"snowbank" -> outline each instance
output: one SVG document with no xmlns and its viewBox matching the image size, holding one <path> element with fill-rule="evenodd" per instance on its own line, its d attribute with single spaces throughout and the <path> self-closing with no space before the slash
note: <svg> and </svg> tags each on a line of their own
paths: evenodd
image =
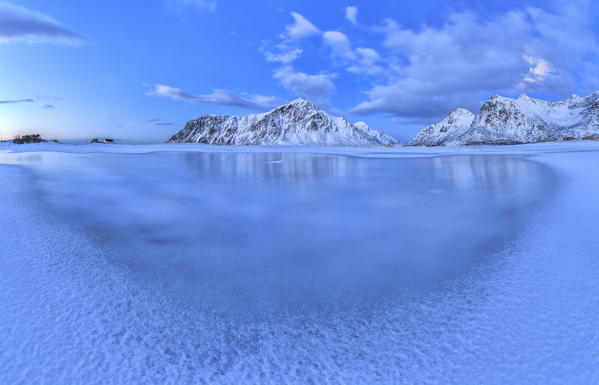
<svg viewBox="0 0 599 385">
<path fill-rule="evenodd" d="M 572 151 L 599 151 L 599 141 L 572 141 L 570 142 L 550 142 L 530 144 L 498 146 L 458 146 L 424 147 L 396 146 L 388 147 L 380 146 L 231 146 L 174 143 L 162 144 L 78 144 L 46 143 L 19 145 L 5 142 L 0 144 L 0 151 L 15 153 L 28 152 L 42 152 L 91 153 L 145 153 L 175 151 L 230 152 L 301 152 L 348 155 L 352 156 L 397 157 L 452 155 L 469 154 L 484 154 L 533 155 L 551 152 Z"/>
</svg>

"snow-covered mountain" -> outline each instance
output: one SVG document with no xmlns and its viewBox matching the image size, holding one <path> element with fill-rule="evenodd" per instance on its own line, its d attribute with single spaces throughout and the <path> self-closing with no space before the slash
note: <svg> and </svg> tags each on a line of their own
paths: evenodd
<svg viewBox="0 0 599 385">
<path fill-rule="evenodd" d="M 342 117 L 335 117 L 322 110 L 312 103 L 301 98 L 278 107 L 268 113 L 244 116 L 228 116 L 206 115 L 194 120 L 189 121 L 182 130 L 169 139 L 168 143 L 200 143 L 224 145 L 391 145 L 396 143 L 395 139 L 384 133 L 369 127 L 366 123 L 362 122 L 352 124 Z"/>
<path fill-rule="evenodd" d="M 364 134 L 364 136 L 368 137 L 370 141 L 374 140 L 375 144 L 390 145 L 397 144 L 397 141 L 393 137 L 386 133 L 382 131 L 375 129 L 371 127 L 366 123 L 362 121 L 358 121 L 352 125 Z"/>
<path fill-rule="evenodd" d="M 408 144 L 414 146 L 428 145 L 429 146 L 435 146 L 454 142 L 469 129 L 476 115 L 465 109 L 459 108 L 454 111 L 446 118 L 440 122 L 428 126 L 421 130 Z"/>
<path fill-rule="evenodd" d="M 443 121 L 425 128 L 418 133 L 409 144 L 416 145 L 443 145 L 450 144 L 463 145 L 486 144 L 509 144 L 532 143 L 541 141 L 562 140 L 566 138 L 582 139 L 586 138 L 599 137 L 599 91 L 586 97 L 573 96 L 560 102 L 549 102 L 522 95 L 517 99 L 513 99 L 494 95 L 482 106 L 478 114 L 472 119 L 471 124 L 467 127 L 466 113 L 461 119 L 452 116 L 456 111 Z"/>
</svg>

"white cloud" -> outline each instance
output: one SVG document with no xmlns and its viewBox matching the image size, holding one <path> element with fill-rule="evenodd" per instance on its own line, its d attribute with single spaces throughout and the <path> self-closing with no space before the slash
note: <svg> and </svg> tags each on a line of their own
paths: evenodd
<svg viewBox="0 0 599 385">
<path fill-rule="evenodd" d="M 276 71 L 274 75 L 275 79 L 279 80 L 282 86 L 296 95 L 307 98 L 317 104 L 327 106 L 331 95 L 335 92 L 335 86 L 332 79 L 335 75 L 325 74 L 319 74 L 313 75 L 295 71 L 291 66 L 284 66 Z"/>
<path fill-rule="evenodd" d="M 347 20 L 349 20 L 352 24 L 356 25 L 357 23 L 357 17 L 358 11 L 357 7 L 353 6 L 349 6 L 345 8 L 345 13 Z"/>
<path fill-rule="evenodd" d="M 4 1 L 0 1 L 0 43 L 4 43 L 20 41 L 31 43 L 49 43 L 71 45 L 79 45 L 85 43 L 85 38 L 81 35 L 60 24 L 48 15 L 16 5 Z"/>
<path fill-rule="evenodd" d="M 292 11 L 291 14 L 294 19 L 294 23 L 286 26 L 286 33 L 279 35 L 280 42 L 271 48 L 267 47 L 271 42 L 265 41 L 260 49 L 264 54 L 267 61 L 288 65 L 295 61 L 304 51 L 298 45 L 299 40 L 312 35 L 320 34 L 319 29 L 309 22 L 305 17 L 300 14 Z"/>
<path fill-rule="evenodd" d="M 530 65 L 529 72 L 529 76 L 524 76 L 524 81 L 530 83 L 542 83 L 553 71 L 552 65 L 544 59 L 530 56 L 524 54 L 524 60 Z"/>
<path fill-rule="evenodd" d="M 309 74 L 295 70 L 291 64 L 303 53 L 303 49 L 299 47 L 300 40 L 310 36 L 323 35 L 323 39 L 333 50 L 342 56 L 353 55 L 349 41 L 343 34 L 336 32 L 326 32 L 322 34 L 320 30 L 299 13 L 292 12 L 294 23 L 286 26 L 286 33 L 279 35 L 280 43 L 272 50 L 261 48 L 267 61 L 282 64 L 279 68 L 274 71 L 273 78 L 279 81 L 281 86 L 295 95 L 308 99 L 326 109 L 337 112 L 330 104 L 330 97 L 335 91 L 335 86 L 332 80 L 336 75 L 322 73 L 318 74 Z"/>
<path fill-rule="evenodd" d="M 356 56 L 351 47 L 351 44 L 347 36 L 340 32 L 336 31 L 328 31 L 323 34 L 323 40 L 326 45 L 331 48 L 334 57 L 339 58 L 346 59 L 350 60 L 355 58 Z"/>
<path fill-rule="evenodd" d="M 285 47 L 281 47 L 280 52 L 278 53 L 274 53 L 269 51 L 265 51 L 265 56 L 267 61 L 271 62 L 275 62 L 283 64 L 288 64 L 294 61 L 302 54 L 303 50 L 298 48 L 292 49 Z"/>
<path fill-rule="evenodd" d="M 289 25 L 286 27 L 287 33 L 287 37 L 293 40 L 298 40 L 311 35 L 320 34 L 320 30 L 316 27 L 302 15 L 296 12 L 290 12 L 294 19 L 294 23 Z"/>
<path fill-rule="evenodd" d="M 383 72 L 382 59 L 375 49 L 363 47 L 359 47 L 354 50 L 350 41 L 346 35 L 337 31 L 328 31 L 323 34 L 323 41 L 332 51 L 333 58 L 341 62 L 341 64 L 346 66 L 347 71 L 351 73 L 363 75 L 375 75 Z"/>
<path fill-rule="evenodd" d="M 330 105 L 330 98 L 335 92 L 334 79 L 336 75 L 324 73 L 316 74 L 310 74 L 295 70 L 291 64 L 304 52 L 299 46 L 299 40 L 304 37 L 318 34 L 322 36 L 322 41 L 324 45 L 331 49 L 331 56 L 337 66 L 344 66 L 351 73 L 365 75 L 371 75 L 380 74 L 383 70 L 381 57 L 374 49 L 359 47 L 354 50 L 348 36 L 338 31 L 327 31 L 323 33 L 300 14 L 292 13 L 295 23 L 286 27 L 287 32 L 279 36 L 281 40 L 274 53 L 262 47 L 261 50 L 265 55 L 267 61 L 281 63 L 281 67 L 275 70 L 273 77 L 279 81 L 283 87 L 297 96 L 302 96 L 333 112 L 339 112 Z M 353 12 L 350 8 L 350 14 L 355 16 L 357 9 Z"/>
<path fill-rule="evenodd" d="M 584 66 L 589 56 L 597 57 L 599 51 L 595 36 L 591 27 L 592 20 L 589 1 L 568 2 L 551 12 L 535 8 L 515 10 L 489 18 L 482 18 L 470 12 L 456 13 L 449 15 L 447 22 L 438 27 L 424 26 L 417 30 L 403 28 L 392 20 L 387 20 L 382 30 L 385 38 L 383 44 L 390 52 L 385 59 L 388 69 L 386 82 L 372 86 L 367 92 L 368 99 L 353 108 L 352 112 L 366 114 L 383 112 L 406 117 L 430 117 L 442 115 L 457 107 L 464 107 L 476 110 L 480 102 L 488 93 L 501 92 L 509 93 L 543 91 L 558 94 L 564 94 L 572 91 L 571 75 Z"/>
<path fill-rule="evenodd" d="M 277 105 L 277 98 L 268 96 L 255 95 L 241 96 L 229 91 L 221 89 L 214 89 L 211 94 L 201 95 L 195 95 L 181 89 L 172 87 L 165 85 L 157 84 L 153 90 L 147 93 L 148 96 L 165 97 L 176 100 L 188 101 L 198 103 L 204 103 L 224 105 L 239 107 L 257 110 L 267 110 Z"/>
<path fill-rule="evenodd" d="M 349 67 L 348 66 L 348 71 L 357 74 L 374 75 L 382 73 L 384 69 L 380 64 L 383 60 L 376 50 L 369 48 L 359 47 L 355 49 L 358 60 Z"/>
</svg>

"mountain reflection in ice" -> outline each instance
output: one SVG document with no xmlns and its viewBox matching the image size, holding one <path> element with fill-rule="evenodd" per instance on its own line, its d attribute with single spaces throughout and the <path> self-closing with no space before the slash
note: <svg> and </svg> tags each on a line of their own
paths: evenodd
<svg viewBox="0 0 599 385">
<path fill-rule="evenodd" d="M 298 153 L 259 153 L 255 154 L 241 153 L 184 153 L 187 168 L 202 176 L 211 175 L 218 175 L 229 180 L 252 180 L 258 182 L 269 180 L 290 179 L 299 184 L 308 183 L 316 183 L 320 180 L 332 178 L 341 179 L 351 176 L 356 177 L 365 177 L 368 169 L 365 163 L 353 162 L 351 158 L 343 156 L 332 156 L 320 154 Z"/>
<path fill-rule="evenodd" d="M 249 314 L 283 310 L 292 312 L 325 305 L 333 311 L 336 306 L 371 305 L 400 298 L 405 291 L 424 290 L 473 268 L 508 238 L 521 221 L 520 209 L 536 202 L 545 171 L 540 165 L 514 157 L 492 156 L 467 156 L 412 159 L 376 159 L 303 153 L 208 153 L 196 152 L 135 155 L 95 154 L 75 159 L 74 155 L 47 155 L 31 160 L 40 176 L 40 188 L 46 191 L 50 206 L 62 213 L 70 213 L 73 222 L 105 247 L 112 247 L 115 263 L 124 264 L 141 279 L 157 281 L 162 289 L 197 306 L 216 311 L 229 311 Z"/>
<path fill-rule="evenodd" d="M 432 164 L 435 171 L 435 177 L 445 179 L 452 182 L 453 188 L 458 191 L 462 191 L 466 192 L 475 188 L 478 184 L 482 183 L 492 190 L 498 192 L 504 192 L 511 191 L 515 188 L 527 188 L 527 183 L 517 183 L 517 181 L 524 181 L 529 178 L 534 180 L 535 174 L 539 172 L 538 167 L 530 167 L 530 164 L 524 164 L 514 156 L 511 162 L 508 156 L 503 156 L 456 156 L 431 158 Z"/>
</svg>

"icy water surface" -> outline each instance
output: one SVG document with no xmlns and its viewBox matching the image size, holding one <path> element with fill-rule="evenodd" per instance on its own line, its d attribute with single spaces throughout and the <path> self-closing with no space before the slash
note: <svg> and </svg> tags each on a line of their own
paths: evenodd
<svg viewBox="0 0 599 385">
<path fill-rule="evenodd" d="M 457 299 L 437 303 L 436 295 L 459 283 L 500 267 L 494 256 L 525 228 L 530 214 L 551 194 L 551 173 L 540 164 L 510 156 L 462 156 L 404 159 L 380 159 L 301 153 L 189 153 L 140 154 L 2 154 L 0 162 L 25 165 L 29 174 L 18 177 L 22 196 L 34 197 L 31 207 L 45 210 L 44 219 L 35 220 L 45 240 L 29 249 L 32 254 L 72 255 L 82 272 L 68 273 L 91 277 L 66 288 L 70 301 L 83 301 L 78 310 L 70 309 L 50 323 L 60 330 L 61 320 L 102 326 L 82 327 L 75 340 L 79 342 L 54 363 L 52 345 L 72 340 L 52 334 L 43 354 L 46 360 L 68 372 L 98 376 L 97 364 L 108 372 L 106 383 L 119 383 L 111 377 L 133 383 L 336 383 L 414 383 L 423 370 L 421 381 L 432 381 L 446 371 L 437 341 L 453 329 L 438 326 L 459 320 L 464 308 L 483 306 L 487 298 L 484 282 L 475 290 L 455 293 Z M 421 319 L 419 315 L 438 306 L 439 320 Z M 96 358 L 78 353 L 78 349 L 99 354 Z M 62 373 L 54 367 L 39 373 Z M 27 256 L 29 244 L 19 243 Z"/>
<path fill-rule="evenodd" d="M 39 187 L 48 203 L 59 215 L 68 215 L 84 233 L 113 250 L 115 262 L 125 264 L 141 279 L 157 280 L 166 288 L 190 301 L 251 317 L 253 313 L 293 311 L 299 307 L 322 306 L 335 307 L 390 300 L 408 290 L 424 290 L 456 275 L 466 273 L 505 241 L 515 227 L 521 226 L 521 209 L 529 210 L 538 198 L 544 171 L 539 165 L 513 157 L 492 156 L 389 160 L 306 154 L 246 153 L 156 153 L 143 155 L 77 155 L 43 154 L 27 155 L 39 177 Z"/>
</svg>

